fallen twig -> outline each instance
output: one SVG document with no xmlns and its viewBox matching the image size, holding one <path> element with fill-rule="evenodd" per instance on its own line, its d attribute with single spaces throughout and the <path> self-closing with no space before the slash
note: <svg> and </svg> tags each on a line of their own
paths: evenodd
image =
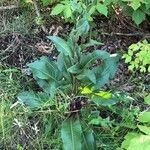
<svg viewBox="0 0 150 150">
<path fill-rule="evenodd" d="M 33 4 L 35 9 L 36 14 L 40 19 L 41 17 L 41 15 L 37 5 L 37 2 L 34 0 L 33 0 Z M 41 25 L 42 30 L 46 33 L 48 33 L 48 32 L 45 26 L 43 25 Z"/>
<path fill-rule="evenodd" d="M 139 36 L 146 37 L 150 37 L 150 34 L 142 33 L 141 32 L 137 33 L 113 33 L 115 32 L 109 33 L 104 33 L 106 32 L 100 34 L 105 35 L 107 35 L 112 36 L 112 35 L 125 36 Z"/>
<path fill-rule="evenodd" d="M 12 5 L 8 6 L 2 6 L 0 7 L 0 11 L 2 11 L 14 9 L 18 8 L 18 5 Z"/>
</svg>

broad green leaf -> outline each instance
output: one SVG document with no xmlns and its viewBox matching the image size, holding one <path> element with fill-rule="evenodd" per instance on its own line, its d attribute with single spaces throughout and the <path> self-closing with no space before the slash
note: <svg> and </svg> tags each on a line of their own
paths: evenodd
<svg viewBox="0 0 150 150">
<path fill-rule="evenodd" d="M 150 135 L 150 127 L 139 125 L 138 126 L 138 127 L 140 130 L 141 131 L 148 135 Z"/>
<path fill-rule="evenodd" d="M 139 10 L 134 11 L 132 15 L 132 20 L 138 25 L 144 21 L 146 17 L 145 13 L 138 9 Z"/>
<path fill-rule="evenodd" d="M 64 63 L 64 55 L 61 53 L 60 53 L 57 58 L 57 66 L 60 71 L 63 71 L 65 69 L 66 71 L 66 67 Z"/>
<path fill-rule="evenodd" d="M 62 123 L 61 133 L 61 137 L 63 141 L 63 144 L 64 150 L 81 150 L 81 144 L 82 140 L 81 136 L 82 132 L 81 125 L 79 119 L 71 118 L 69 118 Z"/>
<path fill-rule="evenodd" d="M 104 51 L 97 50 L 92 53 L 85 55 L 82 56 L 81 63 L 80 61 L 81 67 L 79 68 L 87 68 L 91 67 L 93 63 L 98 60 L 99 61 L 101 62 L 95 67 L 92 68 L 94 69 L 90 70 L 95 73 L 96 77 L 96 82 L 95 89 L 98 89 L 106 84 L 109 80 L 110 78 L 111 80 L 114 76 L 117 68 L 117 62 L 119 57 L 115 55 L 113 56 L 108 53 Z"/>
<path fill-rule="evenodd" d="M 67 71 L 71 73 L 76 74 L 80 73 L 82 71 L 80 67 L 80 64 L 78 63 L 74 65 L 67 69 Z"/>
<path fill-rule="evenodd" d="M 92 130 L 85 126 L 83 126 L 84 128 L 83 127 L 82 137 L 83 141 L 82 142 L 82 150 L 96 150 L 96 145 L 94 137 L 93 132 Z"/>
<path fill-rule="evenodd" d="M 126 101 L 128 99 L 126 95 L 123 94 L 118 92 L 114 92 L 113 94 L 108 93 L 108 95 L 104 95 L 100 96 L 98 95 L 100 94 L 96 95 L 97 93 L 92 92 L 94 93 L 92 94 L 90 99 L 98 105 L 110 106 L 122 101 Z"/>
<path fill-rule="evenodd" d="M 150 105 L 150 94 L 148 95 L 144 98 L 144 102 L 149 105 Z"/>
<path fill-rule="evenodd" d="M 136 150 L 150 150 L 150 136 L 146 135 L 140 135 L 132 139 L 131 140 L 130 144 L 127 150 L 135 150 L 136 147 Z"/>
<path fill-rule="evenodd" d="M 59 37 L 55 36 L 48 36 L 48 40 L 49 38 L 55 45 L 58 51 L 64 54 L 64 55 L 68 55 L 71 56 L 71 50 L 66 41 Z"/>
<path fill-rule="evenodd" d="M 49 61 L 48 57 L 41 57 L 40 60 L 38 60 L 32 63 L 28 64 L 28 65 L 31 70 L 33 74 L 33 76 L 37 77 L 41 79 L 44 79 L 53 80 L 57 82 L 56 76 L 55 72 L 57 69 L 54 63 Z"/>
<path fill-rule="evenodd" d="M 132 139 L 139 136 L 139 134 L 137 133 L 130 132 L 124 137 L 125 139 L 122 143 L 121 148 L 123 148 L 128 150 L 128 148 L 130 145 Z"/>
<path fill-rule="evenodd" d="M 106 5 L 98 3 L 96 7 L 97 11 L 102 14 L 106 16 L 106 18 L 108 14 L 108 10 Z"/>
<path fill-rule="evenodd" d="M 89 70 L 85 70 L 84 73 L 85 77 L 86 77 L 90 80 L 95 84 L 96 84 L 96 77 L 93 71 Z"/>
<path fill-rule="evenodd" d="M 134 11 L 138 9 L 141 5 L 141 0 L 132 0 L 131 4 L 130 5 L 134 10 Z"/>
<path fill-rule="evenodd" d="M 104 98 L 100 96 L 94 95 L 91 97 L 91 100 L 97 104 L 97 105 L 110 106 L 116 104 L 118 101 L 119 103 L 119 100 L 113 97 L 106 99 L 108 98 Z"/>
<path fill-rule="evenodd" d="M 57 4 L 52 10 L 51 15 L 57 15 L 61 13 L 61 11 L 62 13 L 65 8 L 65 5 L 61 4 Z"/>
<path fill-rule="evenodd" d="M 96 89 L 98 89 L 105 85 L 105 84 L 109 82 L 109 80 L 113 78 L 115 74 L 117 69 L 117 64 L 119 59 L 118 55 L 116 58 L 116 56 L 114 57 L 110 57 L 104 60 L 102 64 L 101 65 L 94 68 L 93 69 L 94 73 L 95 72 L 97 78 L 97 82 L 95 88 Z"/>
<path fill-rule="evenodd" d="M 50 101 L 49 95 L 45 93 L 41 93 L 27 92 L 28 91 L 24 92 L 21 93 L 17 96 L 18 100 L 32 108 L 41 108 L 46 102 Z"/>
<path fill-rule="evenodd" d="M 91 15 L 95 12 L 96 8 L 96 6 L 94 5 L 90 8 L 89 13 L 89 15 Z"/>
<path fill-rule="evenodd" d="M 83 70 L 83 72 L 79 74 L 77 77 L 77 79 L 81 80 L 86 78 L 93 82 L 93 83 L 96 84 L 96 77 L 93 71 L 89 69 L 85 69 L 85 70 Z M 84 69 L 84 68 L 83 68 Z"/>
<path fill-rule="evenodd" d="M 99 50 L 95 50 L 94 52 L 87 54 L 83 55 L 85 54 L 83 54 L 80 64 L 84 67 L 82 68 L 88 67 L 95 61 L 98 59 L 100 59 L 104 60 L 108 58 L 110 58 L 110 54 L 108 52 Z"/>
<path fill-rule="evenodd" d="M 100 91 L 96 93 L 94 93 L 94 94 L 103 98 L 108 99 L 112 97 L 112 93 L 110 92 L 104 91 Z"/>
<path fill-rule="evenodd" d="M 110 76 L 108 71 L 106 75 L 103 75 L 103 72 L 106 70 L 103 70 L 99 73 L 97 73 L 97 76 L 100 76 L 97 78 L 97 82 L 95 88 L 95 89 L 99 89 L 105 85 L 105 84 L 109 82 Z M 95 69 L 99 69 L 97 68 L 99 67 L 95 68 Z"/>
<path fill-rule="evenodd" d="M 72 11 L 69 5 L 67 5 L 64 10 L 64 12 L 63 10 L 65 18 L 70 18 L 72 15 Z"/>
<path fill-rule="evenodd" d="M 78 21 L 76 26 L 76 30 L 79 36 L 83 34 L 86 34 L 88 32 L 90 28 L 89 23 L 86 17 L 84 17 Z"/>
<path fill-rule="evenodd" d="M 146 122 L 150 123 L 150 112 L 141 112 L 141 114 L 139 116 L 138 120 L 141 122 L 145 123 Z"/>
<path fill-rule="evenodd" d="M 38 84 L 43 90 L 44 92 L 50 94 L 51 98 L 52 96 L 53 98 L 56 93 L 56 91 L 58 87 L 58 81 L 57 83 L 54 81 L 48 81 L 37 78 L 35 78 Z"/>
<path fill-rule="evenodd" d="M 53 0 L 42 0 L 43 5 L 45 6 L 49 5 L 52 1 Z"/>
<path fill-rule="evenodd" d="M 64 54 L 60 53 L 57 58 L 57 66 L 60 71 L 60 73 L 65 79 L 71 83 L 72 79 L 70 74 L 67 69 L 69 69 L 67 68 L 71 66 L 71 65 L 70 61 L 69 56 L 65 56 Z"/>
<path fill-rule="evenodd" d="M 58 56 L 57 61 L 57 63 L 56 63 L 59 70 L 62 71 L 67 71 L 67 69 L 71 67 L 73 63 L 72 64 L 72 60 L 71 60 L 69 55 L 67 56 L 62 53 L 61 52 Z"/>
</svg>

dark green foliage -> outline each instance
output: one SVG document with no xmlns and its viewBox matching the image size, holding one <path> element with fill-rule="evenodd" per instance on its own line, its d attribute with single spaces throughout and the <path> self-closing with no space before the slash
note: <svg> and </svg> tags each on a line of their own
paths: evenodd
<svg viewBox="0 0 150 150">
<path fill-rule="evenodd" d="M 81 30 L 73 30 L 70 35 L 67 41 L 59 37 L 55 36 L 47 36 L 55 45 L 59 53 L 57 59 L 58 60 L 51 60 L 47 57 L 41 57 L 40 59 L 33 62 L 28 65 L 35 79 L 44 92 L 35 93 L 33 92 L 23 92 L 18 95 L 18 99 L 29 106 L 33 109 L 37 109 L 48 108 L 53 109 L 57 111 L 63 115 L 67 110 L 74 111 L 76 113 L 69 112 L 70 116 L 63 122 L 61 131 L 61 135 L 63 142 L 65 150 L 74 149 L 72 150 L 87 149 L 96 149 L 95 142 L 92 130 L 87 126 L 83 124 L 79 118 L 81 117 L 78 113 L 82 108 L 83 103 L 88 103 L 88 101 L 91 101 L 98 105 L 113 105 L 121 100 L 114 99 L 111 96 L 103 99 L 103 97 L 107 97 L 101 94 L 97 95 L 97 101 L 92 95 L 84 94 L 83 96 L 80 87 L 85 87 L 92 88 L 93 93 L 100 90 L 108 81 L 114 77 L 117 67 L 118 57 L 116 53 L 112 55 L 105 51 L 100 50 L 96 50 L 91 53 L 85 53 L 83 47 L 77 44 L 79 36 L 85 31 L 85 27 L 87 28 L 86 31 L 89 31 L 88 26 L 83 27 L 86 20 L 82 21 L 77 24 L 77 29 Z M 63 95 L 67 95 L 68 98 L 64 98 Z M 54 99 L 59 99 L 58 101 L 54 102 Z M 61 100 L 59 97 L 61 94 Z"/>
<path fill-rule="evenodd" d="M 81 139 L 82 133 L 81 135 L 82 131 L 81 126 L 79 119 L 74 120 L 73 118 L 70 118 L 66 120 L 62 123 L 61 135 L 63 142 L 64 145 L 63 146 L 65 150 L 70 150 L 70 147 L 73 150 L 77 150 L 81 149 Z"/>
<path fill-rule="evenodd" d="M 47 37 L 52 40 L 55 44 L 57 48 L 60 53 L 58 57 L 57 61 L 51 61 L 46 57 L 42 57 L 41 59 L 34 62 L 28 65 L 32 71 L 34 77 L 39 81 L 42 80 L 38 83 L 41 85 L 41 82 L 43 83 L 42 88 L 43 86 L 44 90 L 50 88 L 58 90 L 62 90 L 66 89 L 67 90 L 66 86 L 68 86 L 68 90 L 73 90 L 75 85 L 72 83 L 75 82 L 81 85 L 77 85 L 78 87 L 83 86 L 88 86 L 96 88 L 94 89 L 99 89 L 106 84 L 109 80 L 110 79 L 112 79 L 116 70 L 117 62 L 118 58 L 114 55 L 111 55 L 105 51 L 97 50 L 91 53 L 87 54 L 82 53 L 83 50 L 76 44 L 76 49 L 78 50 L 72 49 L 71 49 L 67 42 L 60 38 L 55 36 L 51 37 Z M 97 66 L 93 67 L 92 67 L 96 60 L 102 61 L 100 63 L 95 65 Z M 74 93 L 78 92 L 79 88 L 78 88 L 74 92 Z M 52 94 L 52 90 L 48 91 Z M 47 84 L 49 83 L 50 85 Z"/>
<path fill-rule="evenodd" d="M 145 98 L 145 104 L 138 107 L 136 101 L 132 99 L 122 92 L 118 91 L 122 83 L 117 88 L 108 83 L 115 75 L 119 58 L 118 54 L 109 54 L 107 51 L 96 49 L 97 45 L 102 45 L 101 42 L 91 39 L 92 33 L 88 36 L 89 31 L 99 33 L 95 27 L 90 30 L 90 26 L 94 15 L 103 15 L 102 18 L 111 15 L 111 11 L 119 11 L 119 15 L 123 18 L 122 14 L 130 16 L 134 22 L 138 25 L 143 22 L 150 13 L 150 6 L 148 0 L 105 0 L 101 1 L 91 0 L 82 1 L 78 0 L 43 0 L 39 1 L 35 0 L 23 0 L 19 8 L 22 6 L 29 9 L 30 16 L 34 14 L 37 15 L 35 22 L 49 29 L 51 25 L 46 22 L 45 18 L 49 20 L 50 10 L 53 20 L 55 15 L 64 15 L 60 17 L 68 22 L 72 22 L 76 24 L 67 38 L 63 38 L 56 36 L 48 36 L 47 38 L 55 45 L 57 57 L 53 59 L 48 56 L 44 56 L 27 65 L 34 78 L 28 77 L 29 81 L 36 79 L 37 84 L 26 82 L 15 81 L 21 76 L 17 69 L 0 70 L 0 83 L 1 87 L 0 92 L 1 98 L 0 102 L 1 106 L 0 111 L 0 134 L 1 138 L 0 149 L 15 149 L 19 150 L 26 149 L 42 149 L 87 150 L 113 150 L 118 148 L 122 142 L 121 149 L 131 150 L 136 148 L 140 150 L 143 149 L 149 150 L 150 137 L 150 112 L 145 109 L 150 102 L 149 95 Z M 142 61 L 146 68 L 140 67 L 144 73 L 149 63 L 148 55 L 148 43 L 144 40 L 144 46 L 138 45 L 144 52 L 138 53 L 138 58 L 133 65 L 137 69 L 138 64 Z M 130 50 L 127 57 L 128 61 L 136 55 L 133 49 L 137 49 L 136 43 Z M 20 27 L 16 22 L 11 29 L 16 32 Z M 24 91 L 25 88 L 25 92 L 18 94 L 18 101 L 16 102 L 15 96 L 18 91 Z M 40 30 L 31 25 L 28 29 L 33 28 L 37 34 Z M 22 43 L 19 33 L 17 40 Z M 23 20 L 18 18 L 15 12 L 16 21 Z M 4 51 L 9 51 L 9 43 L 6 48 Z M 125 137 L 125 142 L 122 137 L 129 131 L 130 131 Z M 146 86 L 142 84 L 142 91 L 144 91 Z M 38 42 L 39 37 L 35 43 L 26 43 L 33 45 Z M 5 28 L 5 18 L 2 24 Z M 57 33 L 65 37 L 64 33 Z M 13 53 L 15 49 L 12 45 Z M 22 54 L 18 56 L 21 59 Z M 31 88 L 26 87 L 29 84 Z M 89 40 L 88 43 L 83 42 Z M 58 22 L 61 20 L 58 17 Z M 119 75 L 119 82 L 121 80 Z M 109 91 L 106 90 L 108 86 Z M 140 114 L 140 108 L 142 111 Z M 129 84 L 127 80 L 127 85 Z"/>
</svg>

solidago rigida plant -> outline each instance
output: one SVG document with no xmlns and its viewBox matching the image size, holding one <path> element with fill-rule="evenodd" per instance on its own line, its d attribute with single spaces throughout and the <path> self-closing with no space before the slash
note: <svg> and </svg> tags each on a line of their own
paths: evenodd
<svg viewBox="0 0 150 150">
<path fill-rule="evenodd" d="M 63 146 L 64 150 L 96 150 L 96 145 L 95 136 L 93 131 L 91 127 L 94 123 L 96 119 L 101 119 L 98 112 L 95 118 L 87 117 L 93 113 L 95 109 L 98 111 L 97 107 L 102 106 L 108 106 L 113 105 L 122 100 L 117 93 L 112 94 L 111 92 L 103 91 L 102 88 L 108 81 L 114 77 L 117 68 L 118 56 L 117 54 L 112 54 L 112 55 L 105 51 L 99 50 L 95 50 L 92 52 L 85 52 L 85 48 L 91 44 L 80 45 L 78 44 L 79 36 L 83 35 L 84 33 L 88 33 L 89 27 L 88 21 L 84 18 L 78 21 L 76 28 L 72 30 L 72 31 L 66 40 L 60 37 L 56 36 L 48 36 L 47 38 L 51 40 L 55 45 L 58 52 L 58 56 L 56 60 L 52 59 L 48 57 L 44 56 L 33 62 L 27 65 L 31 71 L 34 78 L 37 82 L 41 89 L 39 92 L 35 91 L 26 91 L 19 94 L 18 97 L 19 101 L 29 106 L 32 111 L 36 111 L 40 109 L 44 110 L 48 110 L 56 115 L 61 115 L 64 120 L 61 125 L 61 137 L 63 142 Z"/>
</svg>

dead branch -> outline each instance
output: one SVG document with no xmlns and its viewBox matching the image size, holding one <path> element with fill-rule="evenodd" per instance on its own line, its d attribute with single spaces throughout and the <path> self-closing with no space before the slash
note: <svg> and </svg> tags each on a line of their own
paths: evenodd
<svg viewBox="0 0 150 150">
<path fill-rule="evenodd" d="M 113 33 L 100 33 L 103 35 L 114 36 L 112 35 L 123 36 L 130 36 L 128 37 L 137 36 L 146 37 L 150 37 L 150 34 L 146 33 L 139 32 L 137 33 L 117 33 L 111 32 Z"/>
<path fill-rule="evenodd" d="M 40 12 L 38 8 L 37 2 L 34 0 L 33 0 L 33 4 L 35 9 L 36 14 L 40 19 L 41 17 L 41 16 Z M 46 33 L 48 33 L 48 32 L 45 26 L 43 25 L 41 25 L 42 30 Z"/>
<path fill-rule="evenodd" d="M 18 5 L 12 5 L 8 6 L 2 6 L 0 7 L 0 11 L 2 11 L 14 9 L 18 8 Z"/>
</svg>

